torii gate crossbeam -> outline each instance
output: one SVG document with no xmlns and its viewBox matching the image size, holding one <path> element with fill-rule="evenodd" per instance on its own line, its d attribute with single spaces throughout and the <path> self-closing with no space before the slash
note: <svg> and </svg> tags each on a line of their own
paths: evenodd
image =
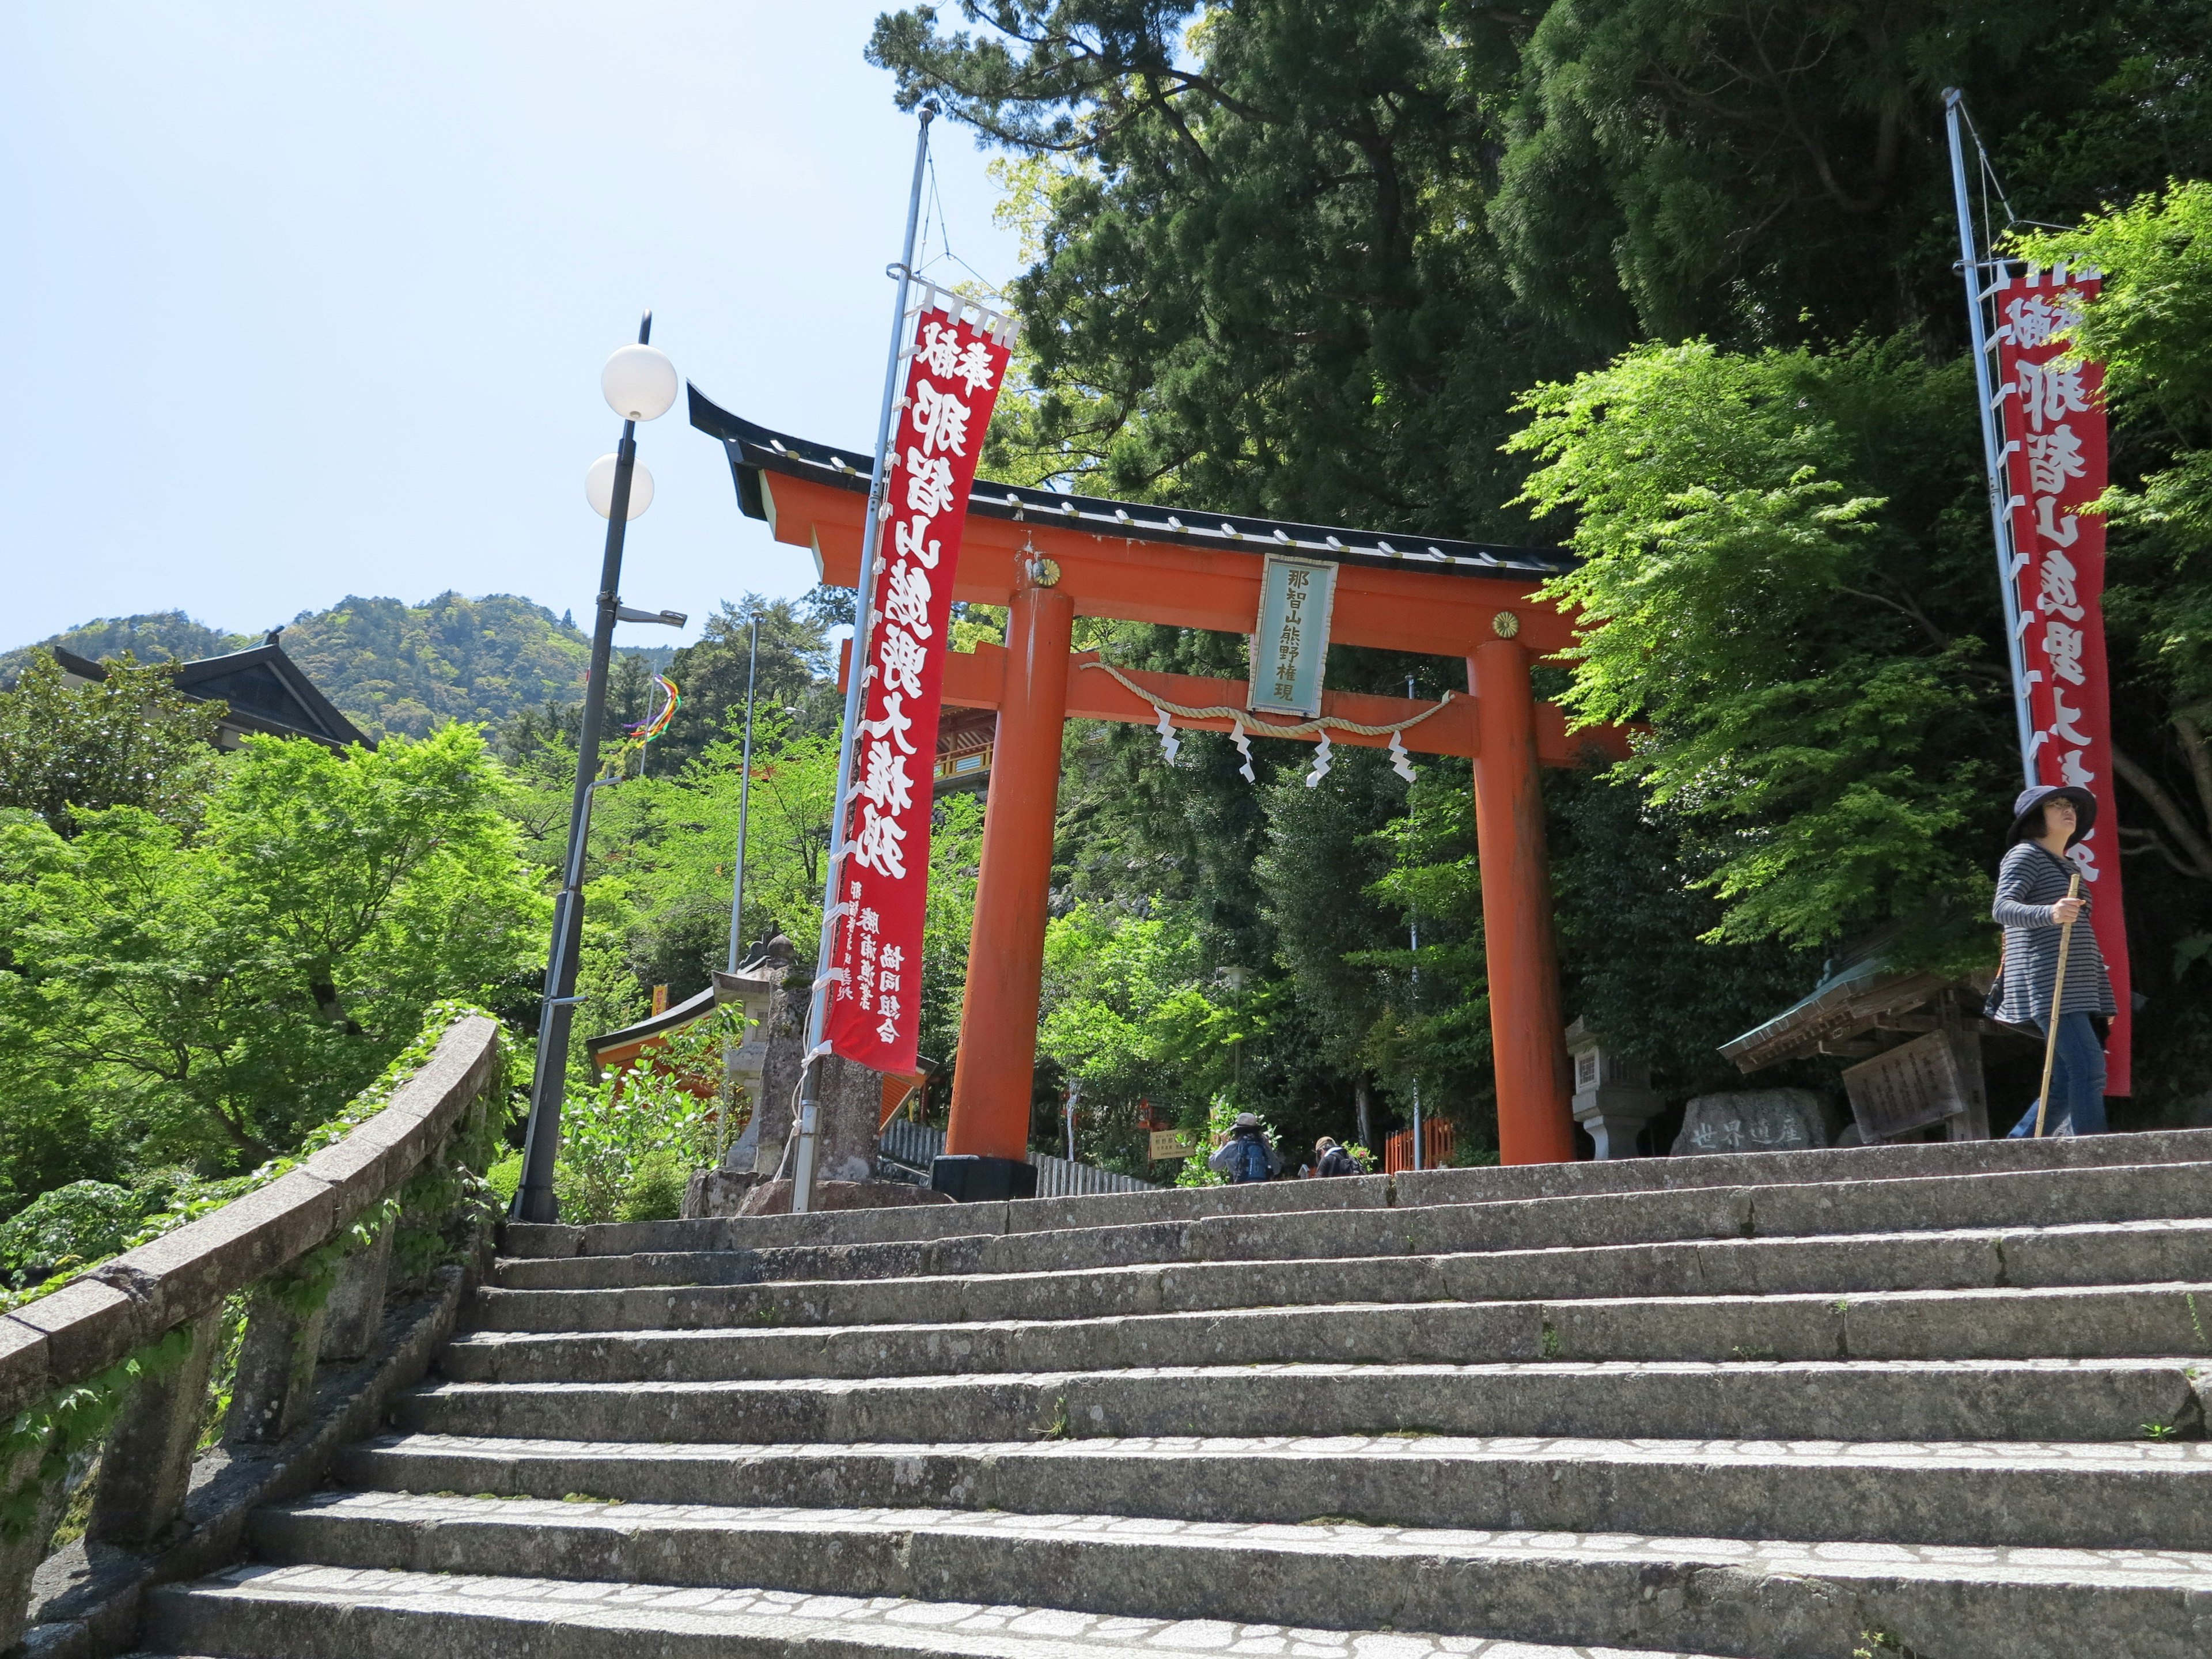
<svg viewBox="0 0 2212 1659">
<path fill-rule="evenodd" d="M 1573 763 L 1593 734 L 1567 736 L 1561 711 L 1533 697 L 1530 665 L 1571 646 L 1574 625 L 1537 588 L 1571 562 L 1560 553 L 1407 537 L 1401 545 L 1370 533 L 1102 500 L 977 481 L 952 593 L 959 600 L 1008 607 L 1007 645 L 949 657 L 945 702 L 999 712 L 947 1151 L 1018 1161 L 1025 1158 L 1062 732 L 1068 717 L 1154 720 L 1152 706 L 1072 652 L 1073 619 L 1082 614 L 1249 634 L 1259 612 L 1263 554 L 1274 550 L 1338 565 L 1329 641 L 1462 658 L 1470 694 L 1403 734 L 1407 749 L 1473 759 L 1502 1158 L 1510 1164 L 1566 1161 L 1575 1155 L 1538 766 Z M 856 585 L 867 474 L 843 453 L 752 424 L 717 407 L 692 388 L 692 423 L 726 442 L 744 512 L 767 520 L 778 540 L 811 548 L 824 583 Z M 1243 706 L 1243 683 L 1131 673 L 1148 691 L 1187 706 Z M 1333 692 L 1323 708 L 1363 724 L 1390 724 L 1430 705 Z M 1176 725 L 1225 730 L 1230 722 L 1177 720 Z M 1597 746 L 1620 753 L 1618 735 L 1599 734 Z M 1333 732 L 1337 742 L 1387 741 Z"/>
</svg>

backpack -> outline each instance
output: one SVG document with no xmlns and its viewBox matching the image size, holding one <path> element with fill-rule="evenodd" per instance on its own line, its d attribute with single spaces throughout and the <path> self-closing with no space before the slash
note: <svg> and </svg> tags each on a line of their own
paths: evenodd
<svg viewBox="0 0 2212 1659">
<path fill-rule="evenodd" d="M 1316 1173 L 1322 1176 L 1356 1176 L 1364 1172 L 1358 1164 L 1342 1146 L 1333 1146 L 1322 1157 Z"/>
<path fill-rule="evenodd" d="M 1268 1178 L 1269 1164 L 1267 1148 L 1259 1133 L 1237 1136 L 1238 1150 L 1236 1158 L 1232 1160 L 1233 1181 L 1237 1182 L 1263 1182 Z"/>
</svg>

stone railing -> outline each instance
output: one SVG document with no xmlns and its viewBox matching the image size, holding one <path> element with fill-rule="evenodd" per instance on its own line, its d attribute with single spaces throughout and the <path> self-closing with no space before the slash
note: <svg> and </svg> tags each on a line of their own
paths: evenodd
<svg viewBox="0 0 2212 1659">
<path fill-rule="evenodd" d="M 123 1652 L 135 1639 L 139 1595 L 147 1584 L 208 1570 L 236 1555 L 252 1504 L 316 1485 L 337 1444 L 373 1427 L 386 1394 L 419 1376 L 483 1259 L 494 1214 L 478 1178 L 498 1139 L 504 1079 L 497 1023 L 471 1014 L 453 1021 L 380 1110 L 275 1179 L 0 1317 L 0 1420 L 12 1420 L 0 1453 L 0 1653 L 23 1639 L 30 1653 L 67 1656 Z M 81 1541 L 49 1556 L 58 1524 L 94 1468 Z M 228 1383 L 227 1409 L 213 1395 Z"/>
</svg>

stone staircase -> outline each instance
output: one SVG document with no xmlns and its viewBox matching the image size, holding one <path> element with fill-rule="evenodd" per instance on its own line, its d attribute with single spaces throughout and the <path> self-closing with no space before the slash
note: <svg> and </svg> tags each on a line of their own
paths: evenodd
<svg viewBox="0 0 2212 1659">
<path fill-rule="evenodd" d="M 673 1659 L 787 1655 L 812 1659 L 1069 1659 L 1233 1653 L 1372 1659 L 1738 1656 L 1741 1659 L 2205 1659 L 2212 1640 L 2212 1132 L 1493 1170 L 896 1211 L 584 1228 L 509 1227 L 498 1270 L 429 1381 L 400 1400 L 391 1431 L 343 1456 L 337 1489 L 257 1514 L 250 1565 L 149 1597 L 145 1642 L 160 1653 L 250 1659 Z"/>
</svg>

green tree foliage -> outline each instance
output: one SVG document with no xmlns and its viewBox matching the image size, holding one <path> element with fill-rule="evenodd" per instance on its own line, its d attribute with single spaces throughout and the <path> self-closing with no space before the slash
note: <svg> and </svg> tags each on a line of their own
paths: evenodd
<svg viewBox="0 0 2212 1659">
<path fill-rule="evenodd" d="M 1826 0 L 1820 4 L 1744 6 L 1728 0 L 1556 0 L 1517 20 L 1519 82 L 1491 216 L 1517 298 L 1548 323 L 1603 353 L 1643 333 L 1667 340 L 1703 333 L 1748 347 L 1922 326 L 1955 343 L 1964 327 L 1953 275 L 1950 185 L 1937 100 L 1944 86 L 1961 87 L 2020 191 L 2033 184 L 2041 217 L 2079 213 L 2112 192 L 2154 185 L 2173 165 L 2200 165 L 2212 143 L 2212 109 L 2200 88 L 2212 10 L 2197 0 L 2130 0 L 2094 7 L 2075 0 L 2029 0 L 1998 9 L 1966 0 Z"/>
<path fill-rule="evenodd" d="M 587 902 L 629 917 L 635 969 L 644 983 L 667 983 L 678 999 L 706 987 L 708 971 L 726 963 L 743 776 L 741 740 L 727 735 L 715 740 L 682 774 L 653 774 L 599 793 Z M 834 737 L 795 733 L 780 712 L 757 720 L 747 842 L 744 944 L 785 933 L 809 961 L 817 945 L 837 745 Z"/>
<path fill-rule="evenodd" d="M 842 711 L 829 678 L 831 666 L 823 624 L 802 600 L 768 599 L 751 592 L 737 603 L 726 602 L 703 623 L 700 640 L 677 650 L 666 672 L 680 688 L 684 703 L 667 732 L 654 745 L 654 768 L 678 771 L 722 734 L 741 729 L 749 672 L 750 625 L 757 618 L 760 625 L 756 698 L 761 713 L 781 715 L 808 730 L 834 730 Z"/>
<path fill-rule="evenodd" d="M 1096 903 L 1079 902 L 1047 925 L 1039 1053 L 1063 1086 L 1079 1085 L 1078 1152 L 1084 1161 L 1140 1176 L 1146 1172 L 1149 1149 L 1139 1120 L 1139 1105 L 1150 1103 L 1156 1122 L 1175 1121 L 1206 1144 L 1211 1101 L 1226 1099 L 1255 1027 L 1232 985 L 1208 970 L 1189 907 L 1167 904 L 1151 915 L 1112 911 Z"/>
<path fill-rule="evenodd" d="M 1093 903 L 1078 903 L 1067 914 L 1051 919 L 1047 927 L 1040 1051 L 1058 1061 L 1066 1074 L 1081 1079 L 1085 1097 L 1095 1105 L 1157 1095 L 1164 1104 L 1204 1100 L 1208 1088 L 1189 1068 L 1208 1069 L 1218 1061 L 1208 1037 L 1220 1034 L 1224 1006 L 1205 978 L 1203 957 L 1188 913 L 1173 906 L 1155 915 L 1115 915 Z"/>
<path fill-rule="evenodd" d="M 1529 424 L 1512 446 L 1544 461 L 1526 489 L 1539 511 L 1575 514 L 1574 546 L 1585 562 L 1547 590 L 1594 624 L 1578 648 L 1568 706 L 1589 722 L 1650 723 L 1653 733 L 1630 763 L 1655 805 L 1675 811 L 1725 850 L 1710 877 L 1725 902 L 1715 937 L 1815 945 L 1871 925 L 1941 913 L 1963 920 L 1980 910 L 1988 884 L 1966 855 L 1974 829 L 2001 819 L 2007 705 L 1996 648 L 1977 638 L 1988 570 L 1962 514 L 1948 536 L 1944 512 L 1972 483 L 1974 461 L 1958 410 L 1972 395 L 1960 365 L 1929 369 L 1907 341 L 1735 356 L 1704 345 L 1638 347 L 1609 367 L 1528 394 Z M 1988 942 L 1977 918 L 1966 947 L 1970 962 Z"/>
<path fill-rule="evenodd" d="M 132 805 L 83 815 L 71 840 L 34 821 L 0 825 L 0 1085 L 43 1114 L 71 1102 L 83 1127 L 77 1155 L 94 1174 L 189 1159 L 213 1172 L 257 1164 L 332 1114 L 416 1033 L 425 1008 L 457 992 L 480 998 L 505 989 L 540 946 L 544 912 L 498 806 L 502 784 L 473 729 L 453 726 L 428 739 L 338 755 L 307 741 L 251 738 L 207 796 L 202 824 L 190 832 Z"/>
<path fill-rule="evenodd" d="M 114 1184 L 84 1179 L 46 1191 L 0 1225 L 0 1273 L 19 1289 L 65 1267 L 89 1262 L 120 1251 L 140 1226 L 147 1206 L 139 1192 Z"/>
<path fill-rule="evenodd" d="M 1717 1032 L 1733 1035 L 1802 996 L 1820 973 L 1820 959 L 1771 939 L 1717 947 L 1711 941 L 1723 913 L 1710 875 L 1729 848 L 1646 799 L 1640 789 L 1603 775 L 1552 773 L 1546 779 L 1551 847 L 1569 1006 L 1620 1048 L 1649 1060 L 1669 1086 L 1685 1093 L 1741 1086 L 1741 1075 L 1713 1046 Z M 1815 1064 L 1796 1076 L 1762 1072 L 1760 1080 L 1820 1085 L 1830 1078 Z"/>
<path fill-rule="evenodd" d="M 1364 837 L 1376 875 L 1367 891 L 1385 913 L 1363 943 L 1346 940 L 1337 949 L 1343 961 L 1372 978 L 1376 1016 L 1362 1036 L 1359 1059 L 1408 1121 L 1417 1085 L 1426 1113 L 1453 1120 L 1466 1131 L 1461 1156 L 1470 1161 L 1494 1153 L 1495 1091 L 1482 934 L 1480 875 L 1474 853 L 1473 798 L 1468 770 L 1456 761 L 1425 764 L 1411 790 L 1401 790 L 1397 810 Z"/>
<path fill-rule="evenodd" d="M 1009 400 L 990 465 L 1018 472 L 1043 467 L 1088 475 L 1111 493 L 1392 530 L 1508 534 L 1513 475 L 1498 454 L 1511 390 L 1572 362 L 1518 320 L 1482 217 L 1511 104 L 1512 27 L 1479 13 L 1455 37 L 1437 3 L 1268 4 L 1206 9 L 1170 3 L 1129 7 L 1085 0 L 1018 0 L 963 12 L 994 27 L 981 36 L 940 32 L 932 8 L 879 19 L 870 56 L 896 72 L 903 103 L 933 94 L 984 135 L 1048 163 L 1015 174 L 1039 258 L 1013 285 L 1032 396 Z"/>
<path fill-rule="evenodd" d="M 115 806 L 136 806 L 172 824 L 189 822 L 197 811 L 212 760 L 210 749 L 224 705 L 197 701 L 174 690 L 171 666 L 138 664 L 128 653 L 110 666 L 106 679 L 71 687 L 51 652 L 33 652 L 10 690 L 0 693 L 0 805 L 33 811 L 60 836 L 75 835 L 82 815 Z"/>
</svg>

